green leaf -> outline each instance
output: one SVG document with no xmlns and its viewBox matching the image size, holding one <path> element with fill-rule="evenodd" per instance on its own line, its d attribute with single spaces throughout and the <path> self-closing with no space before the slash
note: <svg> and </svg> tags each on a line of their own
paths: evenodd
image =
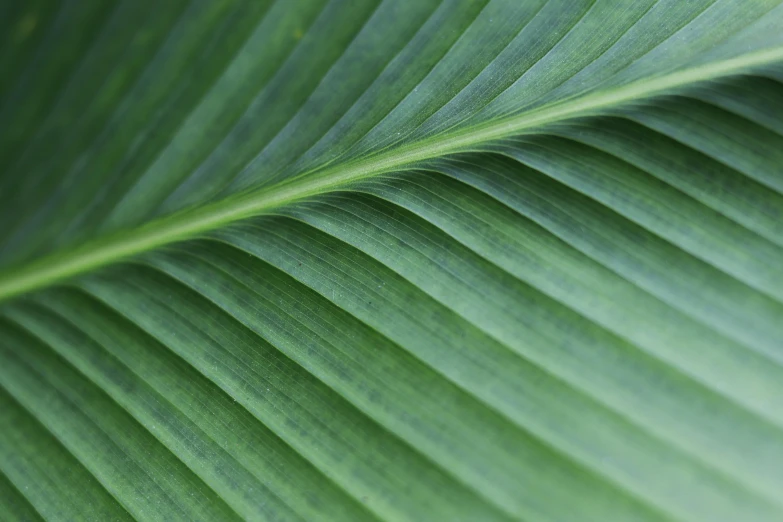
<svg viewBox="0 0 783 522">
<path fill-rule="evenodd" d="M 779 0 L 480 0 L 32 1 L 0 3 L 0 512 L 2 520 L 274 520 L 777 521 L 783 519 L 783 48 L 783 3 Z"/>
</svg>

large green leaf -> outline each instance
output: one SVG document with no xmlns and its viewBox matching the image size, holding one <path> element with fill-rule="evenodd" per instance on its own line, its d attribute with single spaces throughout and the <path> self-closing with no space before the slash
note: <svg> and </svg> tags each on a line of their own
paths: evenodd
<svg viewBox="0 0 783 522">
<path fill-rule="evenodd" d="M 0 3 L 0 446 L 0 519 L 5 520 L 270 520 L 783 521 L 783 5 L 780 0 L 166 0 L 12 0 Z"/>
</svg>

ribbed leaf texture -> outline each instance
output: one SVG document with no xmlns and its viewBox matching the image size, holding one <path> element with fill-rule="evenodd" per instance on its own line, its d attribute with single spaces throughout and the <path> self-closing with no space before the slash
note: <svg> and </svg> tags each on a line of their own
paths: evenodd
<svg viewBox="0 0 783 522">
<path fill-rule="evenodd" d="M 755 522 L 783 520 L 783 3 L 779 0 L 29 0 L 0 2 L 0 399 L 0 520 L 525 521 L 662 521 Z"/>
</svg>

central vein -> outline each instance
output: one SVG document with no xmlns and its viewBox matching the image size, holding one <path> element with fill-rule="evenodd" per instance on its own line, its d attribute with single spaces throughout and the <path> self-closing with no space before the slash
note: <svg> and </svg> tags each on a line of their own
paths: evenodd
<svg viewBox="0 0 783 522">
<path fill-rule="evenodd" d="M 135 229 L 96 239 L 67 251 L 54 253 L 26 264 L 8 269 L 0 274 L 0 301 L 31 291 L 159 247 L 199 235 L 236 221 L 257 215 L 304 198 L 340 189 L 353 182 L 384 173 L 406 169 L 426 160 L 463 151 L 492 141 L 517 135 L 529 129 L 579 116 L 587 115 L 631 101 L 645 98 L 690 84 L 738 73 L 753 67 L 783 60 L 783 48 L 775 48 L 676 72 L 576 98 L 444 136 L 438 136 L 343 165 L 332 166 L 258 191 L 235 197 L 150 222 Z"/>
</svg>

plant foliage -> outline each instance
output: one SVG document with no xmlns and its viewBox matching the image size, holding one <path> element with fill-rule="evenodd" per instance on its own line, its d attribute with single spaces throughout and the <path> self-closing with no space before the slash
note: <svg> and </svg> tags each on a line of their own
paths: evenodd
<svg viewBox="0 0 783 522">
<path fill-rule="evenodd" d="M 0 520 L 115 520 L 708 521 L 780 521 L 783 517 L 783 9 L 781 0 L 83 0 L 0 2 Z"/>
</svg>

